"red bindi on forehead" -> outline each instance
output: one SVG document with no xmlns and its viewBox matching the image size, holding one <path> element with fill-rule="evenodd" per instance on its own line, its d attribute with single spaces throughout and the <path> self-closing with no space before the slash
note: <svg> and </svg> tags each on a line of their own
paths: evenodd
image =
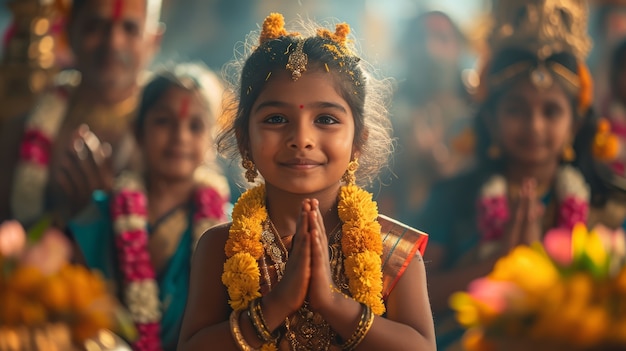
<svg viewBox="0 0 626 351">
<path fill-rule="evenodd" d="M 112 15 L 114 21 L 118 21 L 122 18 L 123 12 L 123 10 L 124 0 L 114 0 L 113 3 Z"/>
<path fill-rule="evenodd" d="M 302 105 L 299 105 L 299 108 L 302 109 L 304 108 L 304 105 L 300 104 Z"/>
<path fill-rule="evenodd" d="M 191 101 L 191 97 L 189 96 L 183 96 L 179 107 L 179 113 L 178 115 L 181 120 L 183 120 L 189 117 L 189 110 Z"/>
</svg>

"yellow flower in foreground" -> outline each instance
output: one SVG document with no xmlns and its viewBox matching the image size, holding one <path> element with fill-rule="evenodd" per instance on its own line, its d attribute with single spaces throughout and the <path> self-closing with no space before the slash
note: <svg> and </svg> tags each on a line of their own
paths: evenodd
<svg viewBox="0 0 626 351">
<path fill-rule="evenodd" d="M 491 351 L 496 349 L 485 339 L 483 330 L 478 328 L 472 328 L 467 331 L 464 335 L 462 341 L 463 349 L 467 351 Z"/>
<path fill-rule="evenodd" d="M 578 262 L 585 257 L 589 259 L 592 265 L 592 269 L 596 272 L 606 266 L 609 257 L 602 240 L 598 234 L 594 231 L 589 232 L 584 224 L 577 224 L 574 228 L 572 234 L 572 243 L 574 256 L 574 260 Z"/>
<path fill-rule="evenodd" d="M 455 292 L 450 298 L 449 303 L 452 309 L 456 310 L 456 318 L 458 322 L 462 325 L 466 327 L 470 327 L 474 326 L 479 325 L 481 321 L 480 321 L 478 308 L 479 308 L 477 303 L 468 293 L 464 292 Z"/>
<path fill-rule="evenodd" d="M 559 279 L 559 273 L 552 262 L 543 254 L 527 246 L 518 246 L 508 255 L 498 260 L 489 278 L 495 280 L 510 281 L 515 283 L 522 289 L 530 293 L 542 293 L 547 289 L 553 286 Z"/>
</svg>

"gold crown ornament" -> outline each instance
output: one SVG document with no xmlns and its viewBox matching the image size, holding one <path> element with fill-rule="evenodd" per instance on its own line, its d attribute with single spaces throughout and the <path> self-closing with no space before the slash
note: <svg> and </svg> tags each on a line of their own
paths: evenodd
<svg viewBox="0 0 626 351">
<path fill-rule="evenodd" d="M 588 15 L 588 5 L 586 0 L 494 0 L 492 17 L 494 22 L 493 30 L 489 39 L 489 44 L 494 54 L 503 49 L 510 48 L 518 48 L 535 52 L 541 61 L 554 54 L 561 52 L 567 52 L 571 53 L 580 60 L 584 60 L 590 51 L 592 43 L 587 31 Z"/>
<path fill-rule="evenodd" d="M 528 74 L 532 83 L 539 89 L 549 88 L 557 76 L 568 83 L 569 87 L 578 94 L 578 109 L 581 115 L 591 106 L 593 95 L 592 80 L 585 62 L 592 45 L 587 29 L 588 15 L 588 5 L 586 0 L 494 0 L 492 11 L 492 30 L 488 40 L 492 59 L 505 50 L 515 50 L 526 51 L 535 55 L 538 60 L 521 60 L 492 72 L 488 64 L 484 67 L 476 97 L 480 101 L 484 101 L 490 92 L 500 89 L 503 84 L 523 74 Z M 559 63 L 548 58 L 559 53 L 569 53 L 577 59 L 577 68 L 575 72 Z"/>
</svg>

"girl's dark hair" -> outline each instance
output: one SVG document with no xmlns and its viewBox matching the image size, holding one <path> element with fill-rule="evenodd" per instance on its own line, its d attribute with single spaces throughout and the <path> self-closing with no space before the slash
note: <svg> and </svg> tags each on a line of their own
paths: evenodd
<svg viewBox="0 0 626 351">
<path fill-rule="evenodd" d="M 290 54 L 295 51 L 299 40 L 304 40 L 302 51 L 309 57 L 304 74 L 312 71 L 327 72 L 334 83 L 337 91 L 345 100 L 351 109 L 355 125 L 355 139 L 353 144 L 360 153 L 359 160 L 360 166 L 357 172 L 357 181 L 370 182 L 385 164 L 392 151 L 390 123 L 388 119 L 386 103 L 390 94 L 389 82 L 377 79 L 367 72 L 365 63 L 357 56 L 353 54 L 354 50 L 326 37 L 317 35 L 303 36 L 286 35 L 263 43 L 253 49 L 245 59 L 236 59 L 225 67 L 225 75 L 232 78 L 232 94 L 233 100 L 226 109 L 222 127 L 217 139 L 218 151 L 231 160 L 235 160 L 248 150 L 249 144 L 248 126 L 252 106 L 265 87 L 267 81 L 280 72 L 287 72 L 286 67 Z"/>
<path fill-rule="evenodd" d="M 591 107 L 582 112 L 577 108 L 579 98 L 577 89 L 573 89 L 572 85 L 559 75 L 552 72 L 555 81 L 562 85 L 571 102 L 574 121 L 578 128 L 572 145 L 577 158 L 571 163 L 582 172 L 591 189 L 593 203 L 598 205 L 604 203 L 608 196 L 610 189 L 603 176 L 605 172 L 599 164 L 593 159 L 592 147 L 597 128 L 598 119 Z M 488 156 L 488 150 L 493 142 L 487 125 L 490 121 L 490 116 L 495 116 L 496 107 L 502 96 L 523 79 L 529 79 L 529 74 L 522 74 L 516 76 L 503 84 L 501 88 L 490 91 L 486 99 L 481 105 L 474 120 L 474 127 L 476 138 L 476 155 L 479 167 L 489 173 L 502 171 L 505 161 L 501 159 L 493 159 Z M 506 49 L 495 56 L 488 69 L 487 77 L 500 72 L 514 64 L 522 62 L 529 62 L 531 67 L 535 67 L 541 62 L 535 53 L 516 49 Z M 549 70 L 551 66 L 550 63 L 557 63 L 578 77 L 578 62 L 575 56 L 566 52 L 562 52 L 553 55 L 542 61 Z"/>
<path fill-rule="evenodd" d="M 612 91 L 617 91 L 618 87 L 617 88 L 617 84 L 619 77 L 619 73 L 625 69 L 626 69 L 626 39 L 618 43 L 614 50 L 611 58 L 609 75 L 611 80 L 610 82 Z"/>
</svg>

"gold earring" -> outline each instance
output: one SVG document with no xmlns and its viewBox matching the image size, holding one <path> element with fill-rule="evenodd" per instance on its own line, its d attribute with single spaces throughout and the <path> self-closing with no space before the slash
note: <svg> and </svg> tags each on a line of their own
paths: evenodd
<svg viewBox="0 0 626 351">
<path fill-rule="evenodd" d="M 575 150 L 573 148 L 571 144 L 567 144 L 564 148 L 562 153 L 562 157 L 563 161 L 567 162 L 571 162 L 575 160 L 576 156 Z"/>
<path fill-rule="evenodd" d="M 499 159 L 500 158 L 502 153 L 500 148 L 497 144 L 493 144 L 488 148 L 487 153 L 488 157 L 493 160 Z"/>
<path fill-rule="evenodd" d="M 342 181 L 347 185 L 354 185 L 356 181 L 355 173 L 359 166 L 358 159 L 359 158 L 355 158 L 355 159 L 350 161 L 346 170 L 343 176 L 342 177 Z"/>
<path fill-rule="evenodd" d="M 243 156 L 241 164 L 245 170 L 246 170 L 245 175 L 246 180 L 250 183 L 254 183 L 258 173 L 256 168 L 254 162 L 249 159 L 247 153 Z"/>
</svg>

